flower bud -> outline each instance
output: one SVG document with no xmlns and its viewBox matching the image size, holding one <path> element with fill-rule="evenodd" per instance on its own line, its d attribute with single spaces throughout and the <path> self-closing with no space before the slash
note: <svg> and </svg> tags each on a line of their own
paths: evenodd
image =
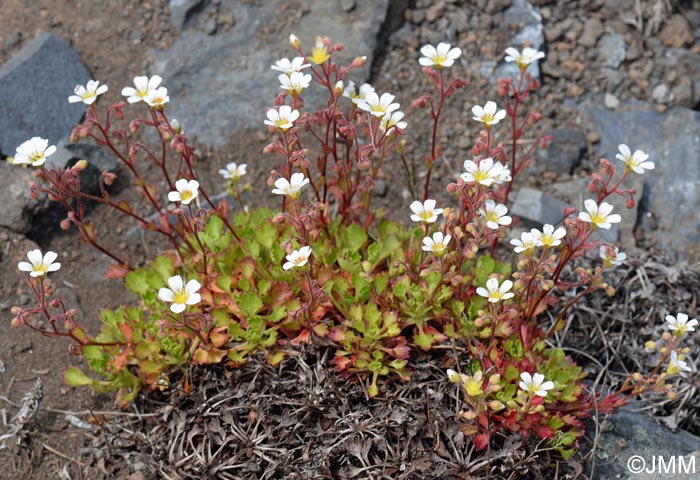
<svg viewBox="0 0 700 480">
<path fill-rule="evenodd" d="M 472 411 L 466 411 L 461 413 L 462 418 L 469 421 L 474 419 L 476 416 L 474 412 Z"/>
<path fill-rule="evenodd" d="M 655 342 L 650 340 L 645 343 L 645 348 L 649 350 L 655 350 L 657 347 Z"/>
<path fill-rule="evenodd" d="M 498 411 L 502 410 L 506 407 L 505 406 L 502 402 L 495 400 L 488 402 L 488 404 L 489 408 L 494 411 Z"/>
<path fill-rule="evenodd" d="M 87 168 L 88 164 L 87 160 L 83 159 L 82 159 L 75 163 L 73 167 L 74 170 L 79 172 L 84 170 Z"/>
<path fill-rule="evenodd" d="M 644 379 L 643 375 L 639 372 L 635 372 L 632 376 L 632 378 L 635 382 L 639 383 L 644 381 Z"/>
<path fill-rule="evenodd" d="M 668 342 L 669 341 L 671 340 L 672 336 L 668 331 L 664 332 L 663 332 L 662 336 L 663 340 Z"/>
<path fill-rule="evenodd" d="M 447 376 L 449 381 L 453 383 L 459 383 L 460 381 L 460 375 L 455 371 L 451 369 L 447 369 Z"/>
<path fill-rule="evenodd" d="M 626 200 L 626 208 L 630 209 L 634 208 L 635 204 L 635 202 L 634 198 L 631 197 Z"/>
<path fill-rule="evenodd" d="M 344 84 L 342 80 L 339 80 L 335 85 L 333 91 L 334 89 L 334 93 L 337 97 L 341 96 L 344 90 Z"/>
<path fill-rule="evenodd" d="M 301 49 L 302 45 L 301 41 L 296 35 L 292 34 L 290 34 L 289 38 L 289 42 L 292 49 L 297 50 Z"/>
<path fill-rule="evenodd" d="M 80 133 L 79 134 L 81 138 L 87 138 L 89 134 L 89 128 L 85 125 L 80 129 Z"/>
<path fill-rule="evenodd" d="M 357 68 L 361 67 L 365 64 L 367 60 L 367 56 L 359 56 L 361 57 L 356 57 L 353 61 L 351 65 L 351 68 Z"/>
<path fill-rule="evenodd" d="M 70 221 L 67 219 L 62 219 L 60 223 L 60 228 L 63 230 L 68 230 L 70 227 Z"/>
<path fill-rule="evenodd" d="M 14 317 L 11 322 L 12 327 L 16 327 L 15 328 L 19 327 L 21 323 L 19 317 Z"/>
<path fill-rule="evenodd" d="M 170 123 L 173 131 L 175 134 L 179 134 L 182 132 L 182 128 L 180 122 L 175 118 L 173 118 Z"/>
</svg>

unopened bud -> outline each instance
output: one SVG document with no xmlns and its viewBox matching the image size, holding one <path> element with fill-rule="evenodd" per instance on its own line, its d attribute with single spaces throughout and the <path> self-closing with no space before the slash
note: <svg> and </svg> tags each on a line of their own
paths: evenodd
<svg viewBox="0 0 700 480">
<path fill-rule="evenodd" d="M 87 160 L 83 159 L 82 159 L 75 163 L 73 167 L 73 169 L 79 172 L 84 170 L 87 168 L 88 164 Z"/>
<path fill-rule="evenodd" d="M 671 332 L 665 331 L 667 332 L 663 332 L 662 337 L 664 341 L 668 341 L 667 342 L 671 340 L 672 336 L 670 333 Z"/>
<path fill-rule="evenodd" d="M 631 198 L 631 197 L 626 200 L 626 208 L 630 209 L 634 208 L 635 204 L 635 202 L 634 198 Z"/>
<path fill-rule="evenodd" d="M 650 340 L 645 343 L 645 348 L 649 350 L 655 350 L 657 347 L 655 342 Z"/>
<path fill-rule="evenodd" d="M 505 406 L 502 402 L 495 400 L 488 402 L 488 404 L 489 408 L 494 411 L 498 411 L 502 410 L 506 407 Z"/>
<path fill-rule="evenodd" d="M 464 419 L 469 421 L 474 419 L 476 416 L 474 412 L 472 411 L 464 411 L 466 412 L 462 412 L 461 415 Z"/>
<path fill-rule="evenodd" d="M 342 94 L 344 90 L 344 84 L 342 80 L 340 80 L 335 84 L 334 89 L 334 94 L 337 96 L 343 95 Z"/>
<path fill-rule="evenodd" d="M 453 383 L 459 383 L 460 379 L 460 375 L 455 371 L 451 369 L 447 369 L 447 376 L 449 381 Z"/>
<path fill-rule="evenodd" d="M 179 134 L 182 132 L 182 128 L 180 123 L 177 119 L 173 118 L 170 123 L 173 131 L 175 134 Z"/>
<path fill-rule="evenodd" d="M 19 317 L 14 317 L 11 322 L 12 327 L 16 328 L 20 326 L 21 323 Z"/>
<path fill-rule="evenodd" d="M 80 132 L 79 134 L 81 138 L 87 138 L 89 135 L 89 129 L 87 126 L 83 126 L 80 130 Z"/>
<path fill-rule="evenodd" d="M 293 49 L 297 50 L 301 49 L 302 45 L 301 40 L 295 35 L 290 33 L 289 40 L 290 45 Z"/>
<path fill-rule="evenodd" d="M 367 56 L 359 56 L 361 57 L 356 57 L 353 61 L 351 65 L 351 68 L 357 68 L 361 67 L 365 64 L 367 60 Z"/>
<path fill-rule="evenodd" d="M 644 378 L 642 374 L 638 372 L 636 372 L 632 375 L 632 379 L 636 382 L 638 383 L 644 381 Z"/>
<path fill-rule="evenodd" d="M 70 227 L 70 221 L 67 219 L 62 219 L 60 223 L 60 228 L 63 230 L 68 230 Z"/>
</svg>

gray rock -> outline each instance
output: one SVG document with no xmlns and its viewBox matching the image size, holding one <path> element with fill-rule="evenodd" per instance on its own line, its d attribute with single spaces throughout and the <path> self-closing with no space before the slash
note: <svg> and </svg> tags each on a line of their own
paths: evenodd
<svg viewBox="0 0 700 480">
<path fill-rule="evenodd" d="M 76 52 L 57 36 L 42 32 L 9 60 L 0 69 L 0 149 L 5 156 L 12 156 L 17 146 L 35 135 L 47 138 L 54 144 L 69 135 L 84 113 L 84 104 L 69 104 L 67 99 L 77 84 L 84 84 L 90 79 L 90 75 L 81 62 Z"/>
<path fill-rule="evenodd" d="M 652 99 L 658 103 L 669 103 L 672 99 L 670 90 L 667 85 L 663 84 L 658 84 L 652 91 Z"/>
<path fill-rule="evenodd" d="M 592 17 L 587 19 L 586 18 L 583 31 L 578 41 L 579 44 L 588 48 L 594 47 L 600 37 L 605 31 L 603 23 L 597 17 Z"/>
<path fill-rule="evenodd" d="M 674 432 L 658 424 L 645 414 L 626 411 L 620 411 L 610 416 L 603 424 L 604 428 L 597 441 L 597 447 L 595 451 L 595 467 L 592 478 L 599 480 L 654 480 L 662 478 L 672 480 L 687 480 L 698 479 L 697 474 L 700 469 L 700 438 L 685 431 Z M 685 466 L 695 464 L 695 470 L 688 474 L 682 472 L 677 462 L 674 473 L 664 473 L 654 461 L 658 462 L 659 456 L 667 462 L 673 459 L 678 462 L 678 457 L 684 457 Z M 639 473 L 632 473 L 628 467 L 628 463 L 633 456 L 640 456 L 646 467 Z M 595 431 L 594 425 L 589 425 L 587 436 L 592 437 Z M 632 459 L 630 466 L 639 468 L 643 463 L 635 463 Z"/>
<path fill-rule="evenodd" d="M 155 53 L 154 71 L 163 77 L 171 99 L 169 114 L 187 123 L 188 133 L 205 145 L 215 147 L 224 145 L 235 130 L 242 128 L 262 128 L 266 107 L 272 106 L 279 89 L 276 73 L 269 66 L 282 57 L 295 57 L 295 52 L 289 48 L 288 38 L 291 31 L 285 30 L 277 34 L 261 33 L 264 27 L 275 21 L 285 1 L 281 0 L 253 3 L 231 2 L 230 6 L 238 27 L 210 36 L 186 27 L 179 38 L 167 52 Z M 365 54 L 369 59 L 363 68 L 352 72 L 351 77 L 357 84 L 367 80 L 378 38 L 390 0 L 356 0 L 356 9 L 350 13 L 344 12 L 339 2 L 328 2 L 324 0 L 310 0 L 294 30 L 302 41 L 306 52 L 310 51 L 316 35 L 331 36 L 333 41 L 342 43 L 346 48 L 336 56 L 346 61 Z M 312 84 L 307 94 L 312 97 L 320 92 L 318 84 Z M 307 109 L 314 106 L 306 94 Z"/>
<path fill-rule="evenodd" d="M 0 205 L 2 205 L 2 209 L 0 209 L 0 227 L 4 227 L 18 233 L 27 233 L 31 225 L 32 211 L 38 202 L 33 200 L 29 197 L 29 189 L 28 184 L 33 178 L 32 169 L 11 165 L 6 162 L 0 162 Z"/>
<path fill-rule="evenodd" d="M 619 99 L 613 94 L 609 92 L 605 93 L 603 102 L 605 107 L 609 109 L 614 110 L 618 108 L 620 104 L 620 103 Z"/>
<path fill-rule="evenodd" d="M 680 107 L 669 108 L 663 113 L 657 112 L 655 105 L 642 102 L 631 102 L 617 111 L 610 111 L 593 102 L 586 102 L 579 107 L 584 119 L 599 134 L 598 154 L 619 163 L 614 157 L 619 143 L 627 143 L 633 151 L 639 148 L 650 155 L 650 160 L 655 163 L 656 169 L 643 175 L 644 191 L 640 204 L 640 217 L 650 212 L 658 221 L 658 231 L 645 229 L 642 233 L 660 248 L 676 254 L 679 259 L 697 260 L 700 252 L 700 218 L 697 214 L 700 208 L 700 112 Z"/>
<path fill-rule="evenodd" d="M 688 49 L 669 48 L 671 49 L 660 48 L 662 53 L 656 55 L 656 64 L 658 68 L 664 71 L 670 71 L 675 70 L 681 73 L 681 84 L 685 83 L 681 88 L 680 94 L 675 94 L 674 104 L 690 108 L 694 108 L 700 101 L 700 53 L 694 52 Z"/>
<path fill-rule="evenodd" d="M 213 18 L 209 18 L 205 23 L 203 27 L 203 31 L 208 35 L 213 35 L 216 33 L 218 26 L 216 20 Z"/>
<path fill-rule="evenodd" d="M 560 128 L 549 133 L 553 138 L 553 142 L 545 149 L 537 149 L 535 166 L 538 172 L 550 171 L 559 174 L 571 174 L 576 167 L 580 165 L 582 160 L 585 156 L 588 144 L 585 131 L 580 128 Z"/>
<path fill-rule="evenodd" d="M 172 25 L 177 29 L 181 29 L 184 25 L 192 11 L 203 4 L 205 0 L 170 0 L 169 4 L 171 13 L 170 17 Z"/>
<path fill-rule="evenodd" d="M 521 188 L 517 193 L 511 209 L 512 214 L 520 217 L 522 223 L 528 227 L 540 228 L 545 224 L 557 225 L 563 221 L 563 210 L 570 205 L 539 190 L 530 188 Z"/>
<path fill-rule="evenodd" d="M 508 32 L 517 27 L 518 31 L 517 34 L 509 40 L 508 46 L 512 46 L 520 49 L 525 46 L 529 46 L 537 50 L 542 50 L 544 43 L 544 31 L 541 16 L 538 9 L 534 7 L 526 0 L 514 0 L 512 6 L 505 11 L 505 24 Z M 511 77 L 518 78 L 520 74 L 518 67 L 513 63 L 509 63 L 501 62 L 496 70 L 496 75 L 493 80 L 497 78 Z M 540 74 L 539 61 L 532 63 L 528 68 L 528 71 L 535 79 L 540 80 Z"/>
<path fill-rule="evenodd" d="M 603 36 L 598 43 L 599 55 L 599 61 L 605 67 L 617 69 L 625 59 L 626 51 L 626 44 L 623 36 L 615 33 L 610 33 Z"/>
</svg>

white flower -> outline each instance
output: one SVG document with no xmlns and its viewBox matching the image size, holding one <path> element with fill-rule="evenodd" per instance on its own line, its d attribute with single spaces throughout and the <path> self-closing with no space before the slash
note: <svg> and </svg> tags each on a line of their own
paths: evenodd
<svg viewBox="0 0 700 480">
<path fill-rule="evenodd" d="M 434 223 L 438 217 L 443 212 L 443 208 L 435 208 L 436 204 L 436 201 L 432 199 L 427 199 L 425 202 L 415 201 L 410 204 L 410 209 L 415 213 L 410 217 L 412 221 L 418 222 Z"/>
<path fill-rule="evenodd" d="M 514 293 L 509 292 L 513 286 L 513 282 L 510 280 L 504 280 L 500 287 L 497 278 L 489 278 L 486 283 L 486 288 L 480 287 L 476 288 L 476 293 L 481 296 L 487 298 L 490 303 L 497 303 L 502 300 L 506 300 L 514 297 Z"/>
<path fill-rule="evenodd" d="M 287 90 L 294 96 L 298 96 L 309 86 L 312 79 L 311 75 L 300 72 L 294 72 L 288 75 L 283 73 L 279 75 L 280 89 Z"/>
<path fill-rule="evenodd" d="M 293 110 L 289 105 L 283 105 L 276 109 L 271 109 L 266 112 L 267 120 L 263 121 L 266 124 L 274 127 L 284 132 L 293 126 L 293 123 L 299 118 L 299 114 L 298 110 Z"/>
<path fill-rule="evenodd" d="M 87 105 L 93 104 L 96 100 L 98 96 L 106 92 L 108 89 L 108 85 L 99 85 L 100 81 L 89 80 L 86 86 L 78 85 L 74 88 L 74 95 L 69 96 L 67 100 L 71 103 L 75 103 L 82 102 Z"/>
<path fill-rule="evenodd" d="M 283 270 L 289 270 L 295 267 L 301 267 L 306 265 L 311 254 L 312 250 L 310 246 L 302 246 L 299 250 L 295 250 L 290 254 L 286 256 L 287 262 L 283 264 Z"/>
<path fill-rule="evenodd" d="M 133 81 L 136 88 L 130 87 L 124 87 L 121 92 L 122 96 L 128 97 L 127 100 L 130 103 L 137 103 L 145 100 L 146 97 L 152 92 L 158 88 L 162 81 L 161 77 L 157 75 L 153 75 L 150 79 L 146 76 L 138 76 L 134 77 Z"/>
<path fill-rule="evenodd" d="M 566 236 L 566 231 L 565 227 L 561 226 L 555 230 L 553 225 L 545 224 L 542 232 L 536 229 L 532 229 L 531 232 L 535 240 L 536 245 L 539 246 L 553 247 L 561 244 L 561 239 Z"/>
<path fill-rule="evenodd" d="M 453 65 L 455 60 L 461 55 L 462 51 L 459 47 L 451 48 L 451 44 L 442 42 L 436 48 L 429 44 L 422 47 L 420 51 L 423 56 L 419 60 L 420 65 L 425 66 L 435 66 L 438 68 L 449 67 Z"/>
<path fill-rule="evenodd" d="M 670 356 L 669 363 L 667 370 L 669 375 L 673 375 L 682 372 L 692 372 L 692 369 L 688 365 L 684 358 L 679 358 L 676 351 L 672 351 Z"/>
<path fill-rule="evenodd" d="M 386 131 L 393 128 L 397 128 L 401 130 L 405 130 L 407 126 L 407 122 L 403 121 L 404 113 L 400 111 L 395 111 L 390 114 L 383 116 L 380 122 L 379 127 L 382 131 Z"/>
<path fill-rule="evenodd" d="M 298 199 L 302 187 L 310 183 L 310 180 L 302 173 L 298 172 L 293 174 L 292 175 L 290 181 L 283 177 L 278 179 L 274 183 L 275 189 L 271 190 L 273 194 L 285 195 L 291 199 Z"/>
<path fill-rule="evenodd" d="M 288 58 L 283 58 L 270 67 L 272 68 L 270 69 L 279 71 L 289 75 L 295 72 L 299 72 L 302 70 L 311 66 L 310 64 L 304 64 L 304 57 L 296 57 L 290 62 Z"/>
<path fill-rule="evenodd" d="M 551 381 L 544 382 L 544 375 L 537 373 L 531 376 L 527 371 L 520 374 L 521 381 L 519 383 L 519 387 L 527 392 L 544 398 L 547 394 L 547 390 L 550 390 L 554 388 L 554 383 Z"/>
<path fill-rule="evenodd" d="M 180 179 L 175 182 L 176 191 L 169 192 L 168 199 L 171 202 L 179 202 L 185 205 L 190 204 L 198 195 L 199 182 L 195 180 Z"/>
<path fill-rule="evenodd" d="M 613 247 L 609 250 L 606 246 L 600 246 L 599 253 L 600 257 L 603 261 L 605 265 L 610 266 L 619 266 L 626 260 L 627 256 L 624 252 L 619 252 L 618 247 Z"/>
<path fill-rule="evenodd" d="M 466 172 L 459 177 L 466 183 L 478 183 L 485 186 L 490 186 L 494 183 L 498 184 L 511 180 L 510 169 L 499 162 L 495 162 L 491 157 L 482 158 L 479 163 L 471 160 L 466 160 L 463 165 Z"/>
<path fill-rule="evenodd" d="M 521 233 L 521 239 L 511 239 L 509 243 L 514 246 L 515 246 L 514 251 L 517 253 L 528 252 L 534 250 L 537 246 L 536 240 L 536 236 L 531 232 L 525 231 Z"/>
<path fill-rule="evenodd" d="M 617 223 L 621 222 L 621 216 L 618 214 L 614 214 L 610 215 L 613 209 L 613 205 L 603 202 L 599 206 L 593 199 L 587 199 L 584 203 L 587 212 L 579 212 L 579 219 L 585 222 L 592 223 L 596 227 L 606 229 L 610 229 L 612 223 Z"/>
<path fill-rule="evenodd" d="M 506 55 L 504 60 L 507 62 L 515 62 L 522 71 L 529 65 L 535 61 L 545 57 L 544 53 L 529 47 L 525 47 L 521 54 L 516 48 L 510 47 L 505 50 Z"/>
<path fill-rule="evenodd" d="M 507 207 L 502 204 L 497 204 L 491 199 L 487 199 L 484 204 L 484 209 L 480 209 L 481 215 L 486 219 L 487 227 L 493 229 L 498 229 L 501 225 L 505 226 L 511 224 L 512 218 L 506 215 L 508 211 Z"/>
<path fill-rule="evenodd" d="M 447 246 L 451 240 L 451 235 L 443 235 L 443 233 L 438 231 L 433 234 L 432 238 L 428 236 L 424 237 L 422 241 L 423 244 L 422 249 L 423 251 L 430 252 L 437 254 L 441 254 L 446 250 Z"/>
<path fill-rule="evenodd" d="M 629 147 L 625 144 L 621 144 L 618 146 L 619 152 L 616 156 L 617 159 L 625 163 L 627 169 L 643 175 L 645 170 L 653 170 L 655 167 L 654 163 L 650 161 L 646 161 L 650 156 L 641 150 L 637 150 L 632 154 Z"/>
<path fill-rule="evenodd" d="M 399 109 L 401 104 L 397 103 L 392 103 L 395 97 L 388 93 L 383 93 L 380 98 L 374 91 L 366 94 L 364 99 L 358 100 L 357 104 L 358 108 L 368 112 L 373 116 L 380 117 Z"/>
<path fill-rule="evenodd" d="M 33 166 L 40 166 L 44 164 L 49 156 L 56 152 L 56 148 L 54 145 L 48 146 L 49 141 L 40 137 L 32 137 L 31 139 L 24 142 L 19 146 L 17 147 L 13 162 L 15 164 L 30 164 Z"/>
<path fill-rule="evenodd" d="M 38 249 L 27 252 L 27 257 L 30 262 L 18 262 L 18 268 L 20 271 L 29 272 L 31 277 L 43 277 L 49 272 L 53 272 L 59 270 L 62 264 L 53 262 L 57 259 L 57 253 L 50 251 L 46 252 L 46 254 L 42 256 L 42 252 Z"/>
<path fill-rule="evenodd" d="M 375 93 L 375 89 L 370 84 L 366 83 L 362 84 L 358 91 L 354 81 L 349 81 L 348 86 L 344 89 L 343 96 L 350 98 L 353 103 L 357 104 L 366 97 L 369 93 Z"/>
<path fill-rule="evenodd" d="M 218 171 L 225 179 L 230 180 L 237 182 L 240 178 L 242 176 L 246 174 L 247 165 L 245 164 L 238 165 L 234 162 L 227 164 L 225 169 L 221 169 Z"/>
<path fill-rule="evenodd" d="M 167 88 L 163 87 L 158 87 L 147 94 L 144 100 L 150 107 L 157 108 L 161 108 L 165 106 L 165 104 L 169 102 L 169 97 L 167 94 Z"/>
<path fill-rule="evenodd" d="M 167 303 L 171 303 L 170 310 L 174 313 L 180 313 L 184 311 L 187 306 L 195 305 L 201 301 L 201 297 L 198 292 L 201 287 L 200 283 L 196 280 L 192 279 L 185 284 L 181 276 L 177 275 L 168 279 L 167 283 L 170 288 L 161 287 L 158 293 L 158 298 Z"/>
<path fill-rule="evenodd" d="M 488 101 L 483 108 L 477 105 L 471 108 L 474 115 L 473 119 L 482 123 L 486 126 L 489 127 L 496 124 L 500 121 L 505 118 L 506 114 L 505 110 L 496 111 L 497 107 L 496 103 L 492 101 Z"/>
<path fill-rule="evenodd" d="M 695 331 L 694 327 L 698 325 L 698 319 L 693 319 L 688 322 L 688 315 L 683 313 L 679 312 L 676 317 L 668 314 L 665 318 L 669 325 L 668 325 L 670 330 L 674 330 L 678 336 L 682 335 L 687 332 Z"/>
</svg>

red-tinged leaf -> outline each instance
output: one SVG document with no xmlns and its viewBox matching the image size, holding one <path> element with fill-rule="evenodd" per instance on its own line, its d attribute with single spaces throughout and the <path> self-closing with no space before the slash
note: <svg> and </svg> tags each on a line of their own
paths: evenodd
<svg viewBox="0 0 700 480">
<path fill-rule="evenodd" d="M 334 364 L 337 371 L 343 371 L 349 369 L 352 365 L 352 361 L 349 357 L 340 355 L 336 353 L 336 355 L 333 360 L 333 364 Z"/>
<path fill-rule="evenodd" d="M 130 325 L 122 323 L 123 324 L 119 324 L 119 329 L 124 337 L 127 343 L 131 343 L 133 337 L 134 329 Z"/>
<path fill-rule="evenodd" d="M 345 340 L 346 336 L 345 328 L 338 326 L 332 329 L 329 334 L 329 338 L 334 342 L 338 343 L 342 343 Z"/>
<path fill-rule="evenodd" d="M 130 270 L 127 266 L 123 266 L 118 264 L 110 264 L 107 269 L 105 275 L 106 279 L 115 279 L 124 278 Z"/>
<path fill-rule="evenodd" d="M 230 337 L 225 331 L 227 330 L 227 327 L 220 327 L 224 331 L 215 331 L 209 334 L 209 340 L 212 345 L 216 348 L 220 348 L 224 346 L 228 341 Z"/>
<path fill-rule="evenodd" d="M 487 448 L 489 444 L 489 438 L 488 434 L 484 433 L 482 434 L 476 435 L 472 440 L 478 450 L 483 450 Z"/>
<path fill-rule="evenodd" d="M 219 363 L 224 357 L 227 353 L 226 351 L 222 350 L 215 349 L 208 351 L 198 347 L 193 356 L 193 361 L 197 364 L 203 365 L 208 364 L 212 364 Z"/>
<path fill-rule="evenodd" d="M 327 325 L 323 324 L 318 324 L 313 327 L 313 329 L 314 333 L 319 337 L 323 338 L 324 337 L 328 336 L 329 332 Z"/>
<path fill-rule="evenodd" d="M 292 291 L 289 287 L 287 283 L 280 282 L 275 284 L 272 288 L 270 292 L 270 309 L 274 310 L 276 308 L 280 306 L 288 304 L 290 300 L 294 297 L 294 293 Z"/>
<path fill-rule="evenodd" d="M 309 330 L 305 328 L 299 334 L 299 335 L 290 341 L 290 344 L 294 346 L 299 346 L 302 344 L 311 342 L 310 341 L 310 332 Z"/>
<path fill-rule="evenodd" d="M 547 439 L 552 438 L 553 434 L 553 430 L 550 426 L 537 424 L 532 426 L 532 430 L 536 433 L 535 434 L 542 438 L 546 438 Z"/>
</svg>

